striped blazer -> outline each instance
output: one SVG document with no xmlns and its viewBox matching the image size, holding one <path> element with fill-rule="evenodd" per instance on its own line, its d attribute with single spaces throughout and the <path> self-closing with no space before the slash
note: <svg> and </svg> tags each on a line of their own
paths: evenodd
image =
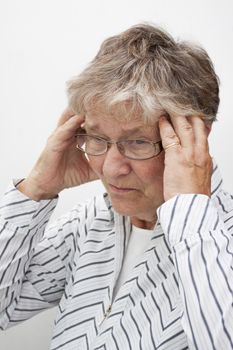
<svg viewBox="0 0 233 350">
<path fill-rule="evenodd" d="M 121 268 L 131 230 L 129 218 L 118 215 L 112 208 L 107 193 L 77 206 L 52 224 L 48 224 L 48 220 L 56 205 L 57 199 L 35 202 L 27 198 L 13 186 L 5 193 L 0 205 L 0 329 L 3 330 L 24 320 L 47 308 L 58 305 L 51 345 L 51 350 L 116 350 L 150 350 L 157 349 L 182 350 L 186 349 L 213 350 L 233 350 L 233 270 L 232 266 L 233 252 L 233 197 L 222 190 L 221 185 L 222 181 L 216 166 L 212 178 L 212 197 L 192 194 L 178 195 L 163 204 L 158 210 L 158 221 L 148 248 L 138 260 L 133 269 L 113 301 L 113 293 Z"/>
</svg>

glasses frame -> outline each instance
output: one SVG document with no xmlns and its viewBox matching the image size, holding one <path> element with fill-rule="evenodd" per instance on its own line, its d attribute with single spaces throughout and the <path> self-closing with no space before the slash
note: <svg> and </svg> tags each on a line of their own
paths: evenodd
<svg viewBox="0 0 233 350">
<path fill-rule="evenodd" d="M 143 139 L 133 139 L 117 141 L 107 140 L 101 137 L 93 135 L 82 133 L 78 133 L 74 136 L 76 137 L 81 136 L 81 137 L 86 136 L 92 137 L 100 140 L 105 142 L 106 144 L 106 150 L 102 153 L 97 155 L 95 154 L 88 153 L 81 148 L 78 144 L 76 144 L 76 148 L 82 152 L 88 155 L 93 156 L 98 156 L 96 157 L 103 155 L 107 153 L 109 149 L 113 144 L 117 146 L 117 148 L 120 153 L 120 154 L 129 159 L 136 160 L 145 160 L 153 158 L 158 156 L 163 150 L 162 142 L 161 140 L 154 142 L 149 140 Z M 134 140 L 138 140 L 147 142 L 154 146 L 154 150 L 155 148 L 155 146 L 158 145 L 160 146 L 160 151 L 152 156 L 144 158 L 137 158 L 126 156 L 124 152 L 124 146 L 121 144 L 129 141 L 136 141 Z"/>
</svg>

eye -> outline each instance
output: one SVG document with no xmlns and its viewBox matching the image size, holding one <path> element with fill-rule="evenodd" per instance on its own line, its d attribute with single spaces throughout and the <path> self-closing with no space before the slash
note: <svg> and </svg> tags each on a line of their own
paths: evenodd
<svg viewBox="0 0 233 350">
<path fill-rule="evenodd" d="M 144 140 L 139 140 L 141 139 L 137 140 L 134 140 L 135 144 L 140 145 L 147 144 L 148 142 Z"/>
<path fill-rule="evenodd" d="M 105 144 L 106 142 L 107 141 L 99 137 L 95 136 L 89 136 L 89 141 L 90 141 L 97 144 Z"/>
<path fill-rule="evenodd" d="M 129 145 L 133 145 L 131 146 L 136 145 L 134 146 L 138 145 L 142 145 L 148 142 L 144 140 L 128 140 L 126 141 Z"/>
<path fill-rule="evenodd" d="M 137 140 L 129 140 L 127 141 L 128 145 L 134 147 L 138 147 L 150 144 L 148 142 L 148 141 L 140 139 L 135 139 Z"/>
</svg>

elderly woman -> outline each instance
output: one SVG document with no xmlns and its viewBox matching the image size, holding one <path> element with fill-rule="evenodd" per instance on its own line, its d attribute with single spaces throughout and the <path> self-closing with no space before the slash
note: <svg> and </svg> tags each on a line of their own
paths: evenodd
<svg viewBox="0 0 233 350">
<path fill-rule="evenodd" d="M 232 286 L 232 248 L 233 206 L 232 197 L 222 191 L 220 175 L 209 154 L 207 138 L 218 109 L 218 80 L 209 57 L 203 49 L 184 42 L 177 42 L 161 29 L 148 25 L 139 25 L 104 41 L 96 57 L 82 73 L 68 84 L 69 108 L 64 112 L 39 159 L 26 179 L 14 182 L 3 198 L 0 209 L 1 218 L 0 247 L 0 290 L 1 300 L 0 327 L 5 329 L 51 306 L 59 305 L 51 346 L 52 350 L 117 349 L 169 349 L 173 350 L 190 349 L 233 349 Z M 100 178 L 107 190 L 104 195 L 79 205 L 48 227 L 47 222 L 56 204 L 59 192 L 66 188 L 79 185 Z"/>
</svg>

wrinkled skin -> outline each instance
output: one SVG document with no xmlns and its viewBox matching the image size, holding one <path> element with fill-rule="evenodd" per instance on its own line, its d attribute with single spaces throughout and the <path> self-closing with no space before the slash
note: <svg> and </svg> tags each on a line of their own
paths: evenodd
<svg viewBox="0 0 233 350">
<path fill-rule="evenodd" d="M 212 168 L 212 163 L 208 147 L 208 135 L 211 128 L 198 116 L 183 117 L 177 116 L 164 117 L 160 115 L 156 115 L 153 123 L 145 124 L 139 116 L 135 116 L 135 119 L 122 123 L 117 118 L 91 111 L 84 116 L 74 115 L 67 109 L 62 115 L 56 129 L 49 138 L 45 147 L 28 177 L 19 185 L 19 189 L 32 199 L 37 200 L 55 197 L 63 189 L 76 186 L 100 178 L 105 186 L 111 198 L 114 207 L 120 214 L 130 216 L 133 224 L 140 227 L 152 228 L 156 220 L 156 210 L 163 202 L 168 200 L 177 194 L 188 193 L 198 193 L 210 196 L 210 187 Z M 128 159 L 121 155 L 116 145 L 112 145 L 106 154 L 101 156 L 91 156 L 87 159 L 83 153 L 77 150 L 75 140 L 75 133 L 83 125 L 88 133 L 92 133 L 111 140 L 116 140 L 131 138 L 145 138 L 152 141 L 157 141 L 161 139 L 165 150 L 159 156 L 146 160 L 141 161 Z M 179 143 L 168 148 L 167 146 L 174 143 Z"/>
</svg>

